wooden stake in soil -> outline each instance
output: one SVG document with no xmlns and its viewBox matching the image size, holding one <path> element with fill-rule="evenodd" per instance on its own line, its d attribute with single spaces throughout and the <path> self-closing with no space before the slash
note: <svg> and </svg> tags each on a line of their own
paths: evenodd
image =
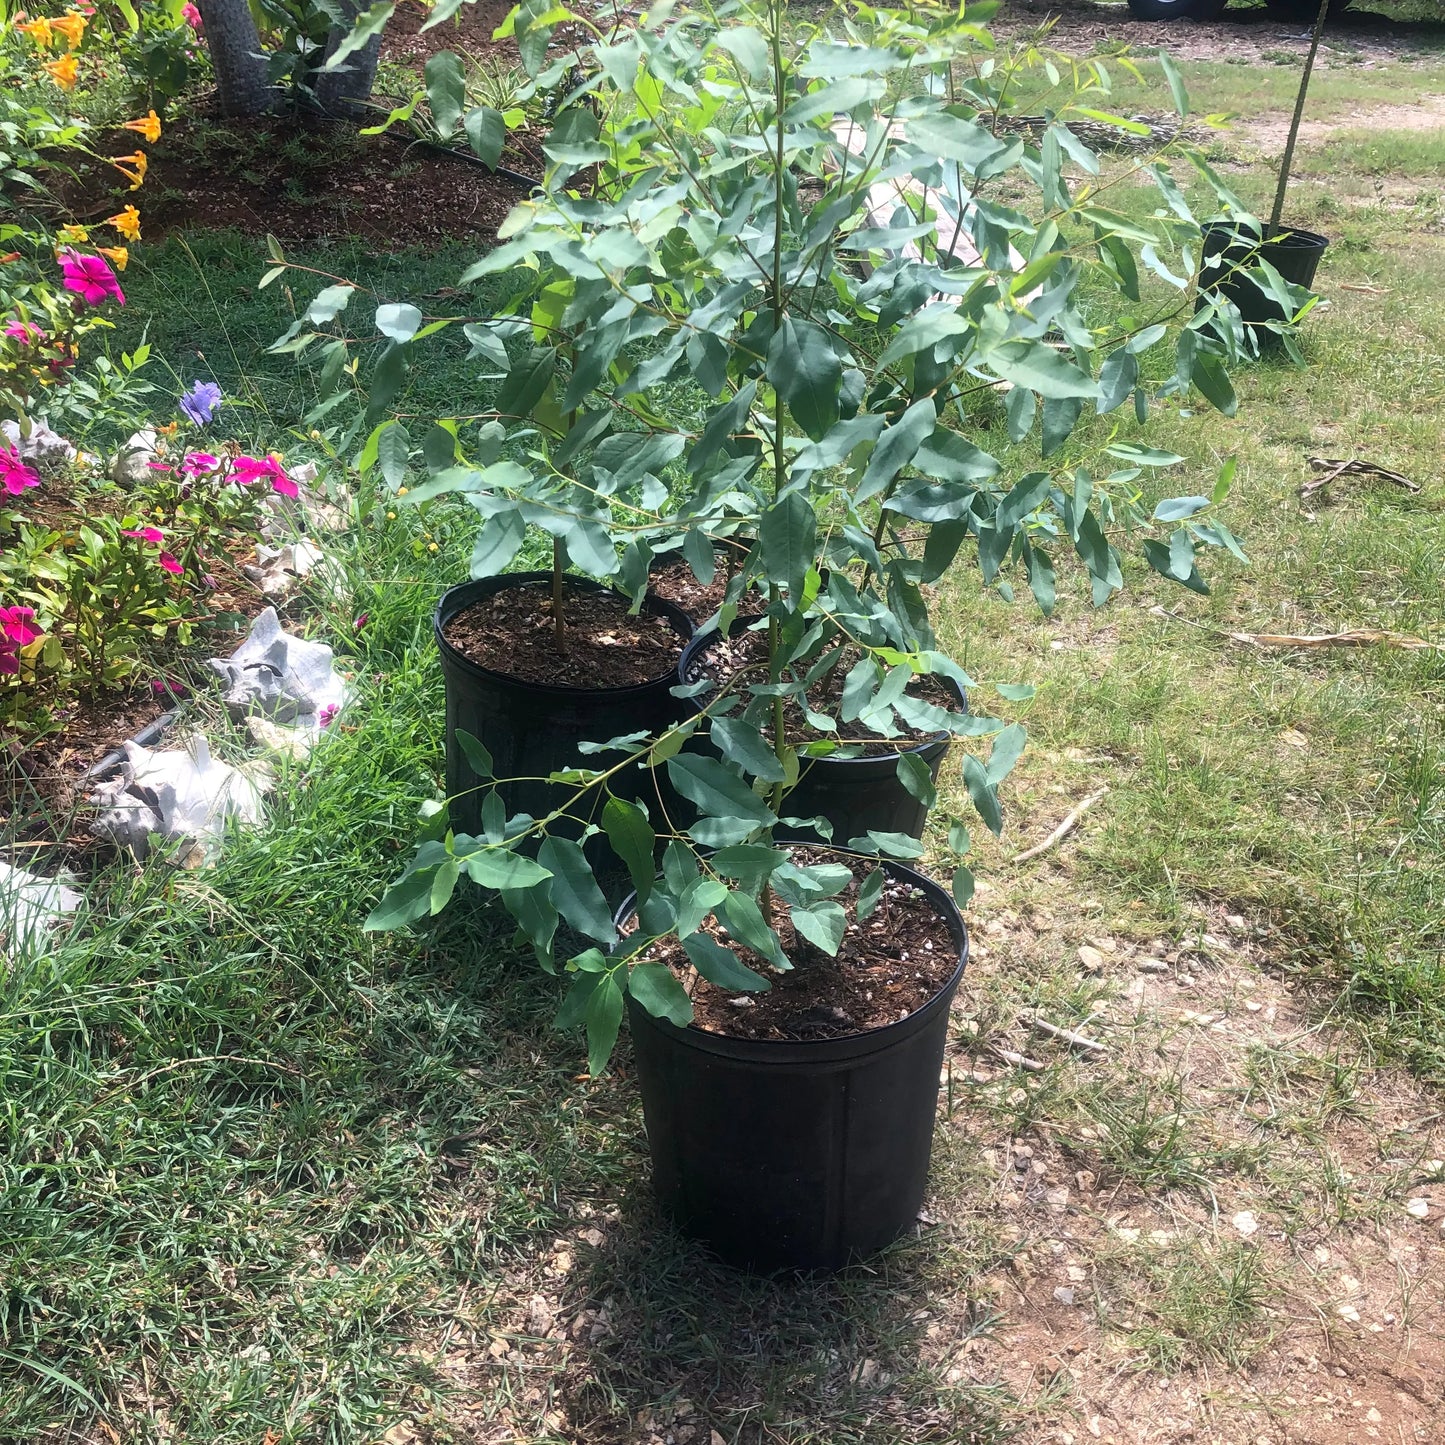
<svg viewBox="0 0 1445 1445">
<path fill-rule="evenodd" d="M 559 655 L 566 655 L 566 640 L 563 605 L 564 552 L 560 538 L 553 538 L 553 559 L 551 589 L 551 597 L 555 645 Z"/>
<path fill-rule="evenodd" d="M 1307 94 L 1308 85 L 1331 0 L 1321 0 L 1289 130 L 1269 225 L 1265 239 L 1269 239 L 1278 230 L 1286 195 L 1292 160 Z"/>
</svg>

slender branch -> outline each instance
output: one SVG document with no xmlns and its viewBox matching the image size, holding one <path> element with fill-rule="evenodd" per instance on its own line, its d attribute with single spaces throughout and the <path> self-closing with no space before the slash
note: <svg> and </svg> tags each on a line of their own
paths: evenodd
<svg viewBox="0 0 1445 1445">
<path fill-rule="evenodd" d="M 1266 239 L 1279 228 L 1288 185 L 1291 164 L 1306 101 L 1307 92 L 1324 24 L 1332 0 L 1321 0 L 1312 36 L 1311 44 L 1301 78 L 1283 157 Z"/>
</svg>

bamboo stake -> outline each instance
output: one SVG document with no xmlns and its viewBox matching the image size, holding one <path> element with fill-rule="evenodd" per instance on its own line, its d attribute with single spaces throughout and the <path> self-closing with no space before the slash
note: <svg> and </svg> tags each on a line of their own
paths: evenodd
<svg viewBox="0 0 1445 1445">
<path fill-rule="evenodd" d="M 1021 864 L 1041 855 L 1058 844 L 1075 828 L 1086 811 L 1106 795 L 1109 791 L 1109 786 L 1105 785 L 1085 799 L 1069 813 L 1054 831 L 1040 843 L 1017 854 L 1012 860 L 1012 864 Z"/>
</svg>

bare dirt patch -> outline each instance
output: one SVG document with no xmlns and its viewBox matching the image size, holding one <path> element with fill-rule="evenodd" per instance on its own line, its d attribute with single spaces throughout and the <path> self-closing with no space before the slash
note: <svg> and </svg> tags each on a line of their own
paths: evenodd
<svg viewBox="0 0 1445 1445">
<path fill-rule="evenodd" d="M 1322 144 L 1337 134 L 1368 128 L 1376 132 L 1393 131 L 1431 132 L 1445 125 L 1445 95 L 1426 95 L 1409 105 L 1379 105 L 1355 109 L 1327 120 L 1302 120 L 1299 133 L 1300 139 L 1307 147 Z M 1271 113 L 1236 121 L 1235 126 L 1259 146 L 1270 151 L 1281 151 L 1285 145 L 1291 116 L 1282 113 Z"/>
</svg>

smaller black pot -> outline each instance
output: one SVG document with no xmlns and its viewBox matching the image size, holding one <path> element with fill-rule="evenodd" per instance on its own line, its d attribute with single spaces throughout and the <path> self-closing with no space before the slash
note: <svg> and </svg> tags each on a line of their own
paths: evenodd
<svg viewBox="0 0 1445 1445">
<path fill-rule="evenodd" d="M 898 775 L 899 752 L 911 752 L 926 764 L 935 783 L 951 740 L 945 732 L 921 744 L 880 755 L 845 757 L 827 756 L 800 759 L 799 781 L 783 803 L 789 817 L 805 818 L 824 817 L 832 826 L 832 842 L 841 846 L 874 830 L 921 838 L 926 824 L 929 808 L 905 788 Z M 679 663 L 679 677 L 685 684 L 696 680 L 696 664 L 708 647 L 716 644 L 719 635 L 715 631 L 694 638 L 684 650 Z M 949 682 L 958 710 L 967 712 L 966 697 Z M 819 836 L 795 830 L 793 837 Z"/>
<path fill-rule="evenodd" d="M 891 1243 L 914 1225 L 925 1194 L 949 1011 L 967 963 L 967 933 L 961 916 L 946 889 L 904 865 L 887 861 L 886 871 L 920 889 L 947 923 L 958 952 L 958 966 L 940 991 L 907 1019 L 851 1037 L 801 1042 L 737 1039 L 657 1019 L 628 997 L 627 1004 L 657 1197 L 665 1213 L 686 1233 L 707 1243 L 725 1262 L 751 1270 L 836 1270 Z M 616 915 L 619 927 L 631 919 L 636 898 L 628 898 Z"/>
<path fill-rule="evenodd" d="M 1286 281 L 1305 288 L 1312 288 L 1319 263 L 1329 243 L 1326 237 L 1310 231 L 1281 229 L 1265 240 L 1231 222 L 1210 222 L 1203 227 L 1202 258 L 1218 263 L 1201 272 L 1201 290 L 1217 291 L 1235 304 L 1260 344 L 1278 343 L 1278 334 L 1268 329 L 1266 323 L 1291 321 L 1292 316 L 1249 275 L 1248 268 L 1261 258 L 1273 266 Z M 1224 278 L 1210 285 L 1210 276 Z"/>
<path fill-rule="evenodd" d="M 495 777 L 543 777 L 559 769 L 588 764 L 592 760 L 578 752 L 579 742 L 600 742 L 637 731 L 662 732 L 686 713 L 671 691 L 677 682 L 674 671 L 642 684 L 611 688 L 586 688 L 530 682 L 478 665 L 450 644 L 444 630 L 452 618 L 477 602 L 510 589 L 550 584 L 551 573 L 535 572 L 497 576 L 456 586 L 442 596 L 435 613 L 434 632 L 446 685 L 446 783 L 453 828 L 474 834 L 480 831 L 481 784 L 454 736 L 459 728 L 478 738 L 492 754 Z M 500 786 L 509 816 L 520 811 L 539 817 L 572 790 L 556 784 L 525 782 Z M 647 796 L 652 774 L 638 763 L 617 777 L 612 790 L 625 797 Z M 692 623 L 679 607 L 648 597 L 643 608 L 666 617 L 684 641 L 692 636 Z M 568 576 L 568 587 L 603 591 L 602 585 L 588 579 Z M 602 756 L 609 765 L 618 755 Z"/>
</svg>

